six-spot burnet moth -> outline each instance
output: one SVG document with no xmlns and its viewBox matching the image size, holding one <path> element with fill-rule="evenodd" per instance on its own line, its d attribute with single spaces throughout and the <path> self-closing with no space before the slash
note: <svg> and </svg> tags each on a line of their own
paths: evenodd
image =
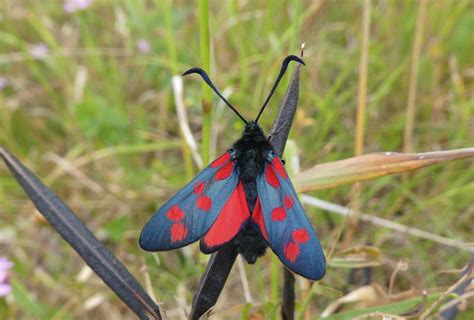
<svg viewBox="0 0 474 320">
<path fill-rule="evenodd" d="M 284 59 L 280 72 L 255 121 L 248 121 L 224 98 L 211 81 L 205 71 L 199 68 L 188 69 L 183 75 L 197 73 L 245 124 L 243 135 L 231 148 L 208 166 L 155 213 L 143 228 L 139 242 L 142 249 L 149 251 L 164 251 L 183 247 L 200 239 L 200 248 L 203 253 L 212 253 L 233 241 L 238 251 L 249 263 L 254 263 L 256 259 L 264 254 L 267 246 L 271 248 L 287 268 L 308 279 L 317 280 L 324 276 L 326 267 L 325 258 L 319 240 L 306 215 L 286 171 L 268 139 L 258 124 L 258 121 L 285 72 L 290 60 L 305 64 L 299 57 L 291 55 Z"/>
</svg>

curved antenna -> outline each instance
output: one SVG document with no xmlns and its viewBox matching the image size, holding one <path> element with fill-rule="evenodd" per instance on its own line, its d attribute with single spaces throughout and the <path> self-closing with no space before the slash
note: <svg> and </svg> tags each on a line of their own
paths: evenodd
<svg viewBox="0 0 474 320">
<path fill-rule="evenodd" d="M 199 74 L 202 78 L 213 90 L 225 103 L 229 108 L 233 110 L 236 114 L 238 116 L 243 120 L 246 125 L 248 122 L 229 102 L 225 99 L 214 85 L 210 79 L 208 75 L 203 69 L 199 68 L 191 68 L 183 73 L 182 76 L 183 76 L 195 73 Z"/>
<path fill-rule="evenodd" d="M 305 65 L 304 61 L 300 58 L 297 56 L 293 55 L 289 55 L 283 60 L 281 68 L 278 76 L 270 92 L 270 93 L 264 103 L 256 119 L 255 120 L 256 124 L 258 121 L 269 101 L 271 97 L 276 89 L 288 66 L 288 65 L 291 61 L 295 61 Z"/>
</svg>

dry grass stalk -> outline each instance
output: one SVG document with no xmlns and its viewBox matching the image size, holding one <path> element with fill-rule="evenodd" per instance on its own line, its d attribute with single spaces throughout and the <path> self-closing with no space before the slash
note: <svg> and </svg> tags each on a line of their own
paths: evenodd
<svg viewBox="0 0 474 320">
<path fill-rule="evenodd" d="M 370 30 L 371 2 L 370 0 L 365 0 L 363 7 L 363 27 L 362 44 L 359 65 L 359 73 L 358 96 L 357 104 L 356 127 L 356 133 L 354 147 L 355 156 L 363 155 L 364 146 L 365 121 L 367 93 L 368 67 L 369 44 Z M 358 226 L 358 217 L 360 209 L 360 197 L 362 190 L 362 186 L 360 183 L 356 183 L 353 187 L 352 192 L 352 214 L 347 221 L 349 224 L 348 229 L 344 237 L 343 246 L 345 247 L 349 246 L 356 231 Z"/>
</svg>

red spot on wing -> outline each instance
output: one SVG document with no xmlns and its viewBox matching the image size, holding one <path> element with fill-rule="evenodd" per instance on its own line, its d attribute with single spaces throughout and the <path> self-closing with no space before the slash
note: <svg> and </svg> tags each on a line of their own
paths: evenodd
<svg viewBox="0 0 474 320">
<path fill-rule="evenodd" d="M 205 195 L 201 195 L 196 201 L 196 204 L 198 208 L 205 211 L 209 211 L 211 209 L 212 205 L 212 201 L 209 197 Z"/>
<path fill-rule="evenodd" d="M 265 178 L 268 184 L 269 183 L 272 187 L 276 188 L 279 187 L 279 181 L 276 174 L 271 165 L 266 165 L 265 172 Z"/>
<path fill-rule="evenodd" d="M 259 198 L 257 198 L 253 213 L 252 214 L 252 219 L 259 227 L 263 237 L 264 237 L 264 239 L 268 241 L 268 237 L 265 226 L 263 218 L 263 215 Z"/>
<path fill-rule="evenodd" d="M 299 254 L 299 247 L 297 243 L 293 242 L 290 242 L 286 244 L 284 248 L 284 255 L 287 260 L 293 263 L 295 262 Z"/>
<path fill-rule="evenodd" d="M 304 228 L 300 228 L 302 229 L 298 229 L 292 232 L 292 239 L 297 242 L 300 243 L 305 243 L 309 240 L 309 236 L 307 232 Z"/>
<path fill-rule="evenodd" d="M 286 195 L 284 199 L 284 204 L 287 209 L 290 209 L 292 206 L 295 200 L 292 196 L 288 195 Z"/>
<path fill-rule="evenodd" d="M 287 177 L 287 175 L 282 163 L 278 157 L 274 157 L 272 161 L 274 167 L 276 171 L 281 177 L 286 179 Z"/>
<path fill-rule="evenodd" d="M 274 208 L 271 213 L 272 220 L 275 221 L 279 222 L 285 220 L 287 216 L 286 210 L 282 207 L 276 207 L 278 208 Z"/>
<path fill-rule="evenodd" d="M 229 241 L 238 233 L 242 225 L 250 216 L 243 186 L 241 180 L 222 209 L 217 218 L 203 239 L 205 246 L 209 249 L 226 244 Z"/>
<path fill-rule="evenodd" d="M 201 194 L 203 192 L 205 185 L 205 183 L 201 181 L 200 181 L 196 183 L 194 187 L 194 193 L 197 194 Z"/>
<path fill-rule="evenodd" d="M 185 214 L 177 205 L 173 205 L 166 213 L 166 215 L 168 218 L 168 219 L 172 221 L 177 222 L 183 219 L 185 215 Z"/>
<path fill-rule="evenodd" d="M 229 152 L 227 152 L 225 153 L 213 162 L 211 163 L 210 167 L 214 168 L 218 167 L 222 165 L 228 161 L 229 161 L 231 157 Z"/>
<path fill-rule="evenodd" d="M 223 180 L 228 178 L 231 174 L 234 168 L 234 163 L 235 162 L 231 161 L 222 166 L 216 173 L 215 176 L 214 176 L 216 180 Z"/>
<path fill-rule="evenodd" d="M 188 233 L 188 229 L 185 227 L 183 223 L 174 223 L 171 228 L 171 242 L 174 243 L 179 241 L 183 241 L 186 237 Z"/>
</svg>

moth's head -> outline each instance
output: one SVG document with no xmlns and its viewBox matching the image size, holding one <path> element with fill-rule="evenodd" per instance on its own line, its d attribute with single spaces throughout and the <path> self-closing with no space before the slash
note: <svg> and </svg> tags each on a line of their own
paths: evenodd
<svg viewBox="0 0 474 320">
<path fill-rule="evenodd" d="M 245 125 L 244 134 L 244 135 L 256 137 L 254 136 L 264 136 L 263 130 L 262 129 L 258 124 L 256 121 L 250 121 Z"/>
<path fill-rule="evenodd" d="M 252 133 L 262 131 L 261 127 L 259 126 L 257 122 L 253 121 L 249 121 L 245 126 L 245 132 Z"/>
</svg>

